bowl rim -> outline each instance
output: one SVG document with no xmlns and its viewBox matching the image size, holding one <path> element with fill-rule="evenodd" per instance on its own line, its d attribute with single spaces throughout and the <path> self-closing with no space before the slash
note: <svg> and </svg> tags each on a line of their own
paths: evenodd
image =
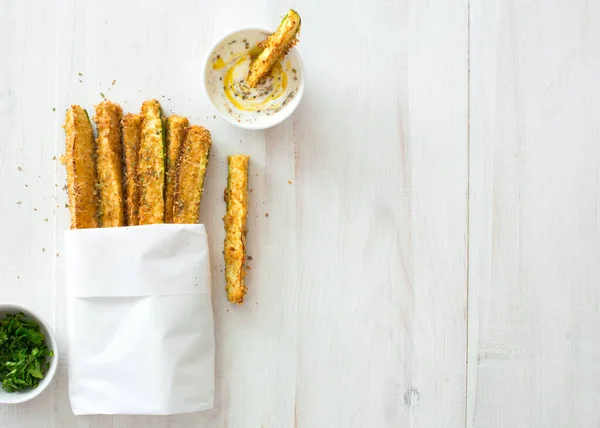
<svg viewBox="0 0 600 428">
<path fill-rule="evenodd" d="M 45 320 L 36 312 L 18 303 L 0 303 L 0 312 L 16 312 L 21 311 L 31 318 L 35 319 L 46 332 L 46 344 L 54 354 L 51 360 L 50 366 L 46 374 L 35 389 L 31 389 L 19 392 L 9 393 L 0 388 L 0 404 L 20 404 L 31 400 L 40 395 L 52 382 L 56 374 L 58 366 L 59 358 L 58 342 L 53 330 Z M 10 394 L 11 397 L 19 397 L 10 401 L 3 399 L 5 394 Z"/>
<path fill-rule="evenodd" d="M 279 125 L 293 114 L 303 97 L 305 89 L 305 68 L 300 54 L 296 46 L 289 51 L 294 51 L 298 60 L 298 67 L 300 71 L 300 79 L 297 94 L 287 107 L 278 112 L 279 117 L 271 122 L 266 124 L 262 123 L 247 123 L 239 122 L 230 116 L 223 113 L 216 105 L 212 98 L 209 94 L 206 81 L 207 77 L 207 67 L 210 61 L 212 54 L 221 43 L 234 34 L 243 31 L 257 31 L 271 33 L 276 31 L 263 26 L 254 25 L 248 26 L 238 27 L 226 33 L 210 46 L 209 50 L 206 54 L 203 62 L 202 75 L 202 86 L 204 94 L 211 105 L 220 117 L 230 124 L 242 129 L 251 130 L 265 130 Z"/>
</svg>

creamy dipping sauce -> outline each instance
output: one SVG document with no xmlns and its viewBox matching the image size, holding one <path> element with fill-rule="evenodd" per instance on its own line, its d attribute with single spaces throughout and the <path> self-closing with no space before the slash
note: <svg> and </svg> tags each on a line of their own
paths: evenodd
<svg viewBox="0 0 600 428">
<path fill-rule="evenodd" d="M 265 117 L 275 115 L 293 99 L 298 92 L 300 81 L 300 67 L 295 66 L 295 58 L 291 52 L 278 62 L 267 76 L 254 88 L 250 88 L 246 82 L 253 56 L 252 47 L 269 35 L 256 32 L 252 33 L 236 35 L 236 39 L 225 41 L 211 54 L 210 63 L 207 67 L 207 88 L 210 96 L 218 107 L 239 122 L 255 122 Z"/>
</svg>

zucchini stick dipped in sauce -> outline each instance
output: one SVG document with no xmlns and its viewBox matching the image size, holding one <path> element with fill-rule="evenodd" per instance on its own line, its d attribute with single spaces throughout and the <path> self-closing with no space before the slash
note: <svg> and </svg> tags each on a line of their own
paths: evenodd
<svg viewBox="0 0 600 428">
<path fill-rule="evenodd" d="M 125 225 L 124 203 L 122 179 L 122 139 L 121 128 L 122 110 L 119 105 L 107 100 L 95 106 L 96 112 L 94 119 L 97 125 L 98 135 L 96 142 L 97 152 L 97 168 L 100 203 L 99 215 L 102 227 L 119 227 Z"/>
<path fill-rule="evenodd" d="M 61 159 L 66 166 L 69 204 L 71 219 L 71 229 L 98 228 L 99 224 L 97 214 L 98 203 L 96 186 L 97 178 L 95 159 L 96 152 L 92 126 L 87 112 L 78 105 L 72 105 L 66 112 L 65 128 L 66 140 L 65 154 Z"/>
<path fill-rule="evenodd" d="M 267 75 L 280 58 L 283 58 L 288 52 L 298 41 L 297 36 L 299 33 L 301 25 L 301 19 L 296 11 L 290 10 L 280 24 L 277 30 L 266 39 L 257 44 L 259 49 L 263 49 L 252 62 L 247 80 L 247 84 L 252 88 L 256 87 L 261 80 Z"/>
<path fill-rule="evenodd" d="M 161 107 L 158 101 L 154 99 L 143 102 L 141 110 L 142 119 L 141 137 L 138 162 L 138 177 L 140 189 L 139 225 L 164 223 L 164 186 L 165 182 L 164 145 L 164 133 Z"/>
<path fill-rule="evenodd" d="M 247 290 L 244 279 L 245 275 L 247 221 L 248 207 L 248 166 L 250 157 L 245 155 L 228 156 L 228 181 L 224 196 L 227 207 L 224 219 L 225 234 L 224 251 L 226 286 L 228 300 L 233 303 L 242 304 Z"/>
<path fill-rule="evenodd" d="M 198 126 L 191 126 L 186 131 L 175 173 L 175 183 L 173 209 L 173 223 L 182 224 L 193 224 L 198 223 L 199 217 L 199 208 L 202 195 L 204 178 L 208 162 L 208 158 L 211 145 L 211 136 L 209 131 L 202 127 Z"/>
<path fill-rule="evenodd" d="M 139 225 L 139 186 L 137 178 L 137 169 L 141 134 L 142 116 L 138 114 L 133 114 L 129 113 L 122 120 L 124 156 L 124 171 L 125 175 L 124 179 L 125 193 L 125 212 L 128 225 Z"/>
<path fill-rule="evenodd" d="M 166 124 L 166 166 L 165 211 L 165 223 L 172 223 L 173 217 L 174 194 L 176 179 L 176 169 L 182 145 L 185 135 L 186 128 L 190 125 L 187 118 L 174 115 L 167 117 Z"/>
</svg>

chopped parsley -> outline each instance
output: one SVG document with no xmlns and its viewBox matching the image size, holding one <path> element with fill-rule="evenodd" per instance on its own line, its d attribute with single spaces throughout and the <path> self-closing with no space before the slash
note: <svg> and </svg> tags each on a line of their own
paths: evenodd
<svg viewBox="0 0 600 428">
<path fill-rule="evenodd" d="M 38 323 L 25 317 L 23 311 L 13 314 L 6 314 L 4 318 L 0 320 L 0 379 L 3 389 L 8 392 L 14 392 L 37 387 L 40 381 L 48 371 L 53 353 L 45 344 L 45 338 Z"/>
</svg>

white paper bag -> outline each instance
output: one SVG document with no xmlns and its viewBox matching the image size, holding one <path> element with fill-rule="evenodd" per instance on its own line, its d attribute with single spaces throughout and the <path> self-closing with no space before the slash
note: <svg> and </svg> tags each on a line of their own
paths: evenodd
<svg viewBox="0 0 600 428">
<path fill-rule="evenodd" d="M 161 415 L 193 412 L 212 408 L 214 388 L 214 333 L 211 300 L 211 283 L 208 245 L 204 225 L 179 225 L 169 224 L 113 228 L 91 229 L 67 231 L 65 236 L 66 276 L 68 308 L 69 359 L 68 364 L 70 401 L 74 414 L 150 414 Z"/>
</svg>

